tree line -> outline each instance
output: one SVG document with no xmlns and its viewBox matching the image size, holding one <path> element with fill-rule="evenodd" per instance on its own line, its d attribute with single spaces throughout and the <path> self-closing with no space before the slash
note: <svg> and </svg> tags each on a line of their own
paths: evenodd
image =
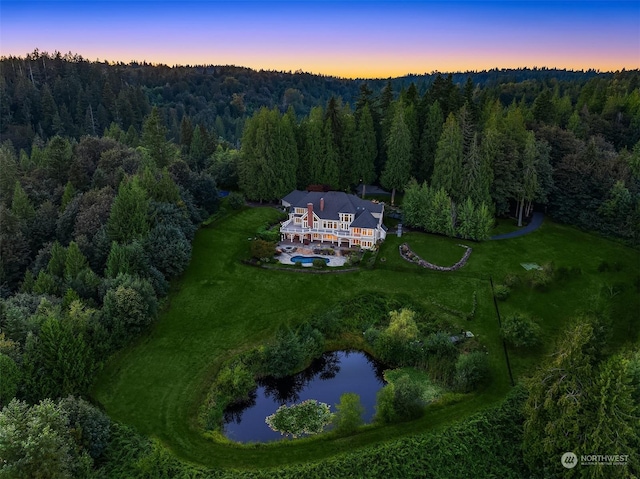
<svg viewBox="0 0 640 479">
<path fill-rule="evenodd" d="M 414 83 L 395 94 L 390 83 L 377 95 L 363 82 L 354 108 L 334 97 L 299 120 L 291 107 L 283 114 L 276 108 L 263 108 L 246 121 L 237 168 L 238 184 L 250 200 L 275 201 L 295 188 L 304 189 L 309 185 L 320 184 L 338 190 L 353 191 L 358 184 L 377 183 L 391 191 L 391 204 L 397 191 L 407 191 L 403 207 L 408 213 L 408 224 L 444 234 L 453 234 L 472 210 L 500 216 L 513 215 L 520 225 L 535 207 L 545 209 L 557 220 L 622 238 L 633 244 L 638 244 L 640 227 L 640 92 L 632 76 L 625 82 L 613 81 L 604 89 L 588 84 L 579 92 L 578 98 L 544 89 L 530 105 L 523 98 L 506 105 L 468 80 L 461 89 L 448 78 L 438 77 L 424 95 L 420 95 Z M 449 201 L 450 226 L 426 227 L 426 220 L 416 218 L 415 212 L 434 206 L 417 191 L 424 191 L 443 192 L 442 202 Z M 613 110 L 618 111 L 612 124 L 605 119 Z M 630 126 L 623 135 L 619 122 Z"/>
</svg>

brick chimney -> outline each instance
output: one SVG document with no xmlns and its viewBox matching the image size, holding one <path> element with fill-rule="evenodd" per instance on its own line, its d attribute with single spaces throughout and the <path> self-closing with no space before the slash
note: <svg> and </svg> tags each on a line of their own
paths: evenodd
<svg viewBox="0 0 640 479">
<path fill-rule="evenodd" d="M 324 200 L 323 196 L 320 200 L 320 211 L 323 211 L 324 209 Z"/>
<path fill-rule="evenodd" d="M 308 203 L 307 205 L 308 215 L 307 213 L 308 219 L 308 226 L 309 228 L 313 228 L 313 205 L 312 203 Z"/>
</svg>

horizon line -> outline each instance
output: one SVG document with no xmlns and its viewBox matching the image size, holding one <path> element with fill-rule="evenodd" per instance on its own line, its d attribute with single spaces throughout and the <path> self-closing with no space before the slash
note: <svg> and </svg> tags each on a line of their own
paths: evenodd
<svg viewBox="0 0 640 479">
<path fill-rule="evenodd" d="M 154 67 L 179 68 L 201 68 L 224 67 L 243 69 L 259 72 L 268 72 L 294 75 L 299 74 L 334 78 L 340 80 L 389 80 L 417 76 L 424 76 L 456 74 L 478 74 L 496 71 L 521 70 L 543 71 L 547 70 L 580 73 L 594 72 L 598 74 L 613 74 L 623 72 L 640 71 L 640 68 L 624 68 L 613 70 L 603 70 L 593 67 L 578 69 L 554 66 L 531 66 L 503 67 L 495 66 L 491 68 L 448 71 L 441 71 L 437 69 L 421 73 L 409 72 L 396 76 L 374 76 L 370 77 L 360 76 L 341 76 L 335 74 L 307 71 L 301 69 L 293 70 L 283 70 L 253 67 L 244 65 L 203 63 L 191 64 L 187 63 L 183 64 L 175 63 L 171 65 L 167 63 L 132 59 L 127 61 L 121 60 L 100 59 L 99 57 L 94 60 L 88 58 L 79 53 L 70 52 L 64 53 L 55 49 L 52 53 L 45 50 L 41 51 L 37 48 L 23 55 L 5 54 L 0 55 L 0 61 L 9 60 L 13 58 L 21 60 L 28 60 L 31 55 L 46 56 L 55 56 L 59 53 L 62 58 L 76 57 L 91 63 L 103 63 L 112 66 L 122 65 L 129 66 L 137 64 Z"/>
</svg>

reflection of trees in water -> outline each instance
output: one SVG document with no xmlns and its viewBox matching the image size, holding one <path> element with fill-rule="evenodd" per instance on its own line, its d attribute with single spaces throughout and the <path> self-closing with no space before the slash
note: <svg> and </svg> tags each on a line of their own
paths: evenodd
<svg viewBox="0 0 640 479">
<path fill-rule="evenodd" d="M 340 370 L 339 364 L 340 360 L 337 352 L 324 353 L 320 358 L 313 360 L 310 366 L 301 372 L 294 375 L 281 378 L 267 377 L 259 380 L 258 383 L 265 388 L 265 396 L 271 397 L 277 402 L 281 404 L 295 403 L 300 401 L 300 393 L 317 377 L 324 380 L 333 378 Z"/>
<path fill-rule="evenodd" d="M 331 353 L 327 353 L 322 356 L 324 363 L 323 367 L 319 374 L 319 378 L 322 380 L 328 380 L 333 378 L 339 373 L 340 369 L 340 359 L 336 351 Z"/>
<path fill-rule="evenodd" d="M 300 396 L 303 390 L 314 380 L 329 380 L 335 378 L 340 371 L 341 352 L 325 352 L 321 357 L 313 360 L 309 367 L 297 374 L 281 378 L 267 377 L 258 380 L 258 385 L 264 387 L 265 397 L 270 397 L 280 405 L 300 402 Z M 249 394 L 249 400 L 237 402 L 230 405 L 225 409 L 224 416 L 225 423 L 240 423 L 243 412 L 247 409 L 256 405 L 257 388 Z M 363 354 L 371 367 L 380 383 L 384 384 L 383 372 L 387 367 L 366 353 L 358 351 L 343 351 L 342 353 L 346 358 L 351 354 Z"/>
<path fill-rule="evenodd" d="M 234 422 L 240 425 L 241 421 L 243 412 L 247 409 L 252 407 L 256 405 L 257 395 L 257 388 L 249 392 L 249 398 L 245 400 L 239 401 L 234 402 L 227 406 L 224 411 L 224 424 Z"/>
<path fill-rule="evenodd" d="M 367 361 L 371 366 L 377 379 L 383 384 L 387 384 L 384 378 L 384 371 L 390 368 L 366 353 L 363 353 L 367 360 Z"/>
</svg>

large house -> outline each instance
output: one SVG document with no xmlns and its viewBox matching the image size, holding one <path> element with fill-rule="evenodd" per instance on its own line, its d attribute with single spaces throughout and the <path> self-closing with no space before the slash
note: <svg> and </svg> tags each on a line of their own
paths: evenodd
<svg viewBox="0 0 640 479">
<path fill-rule="evenodd" d="M 386 228 L 383 224 L 384 204 L 361 199 L 354 195 L 333 191 L 319 192 L 294 190 L 282 199 L 282 205 L 289 210 L 289 218 L 280 226 L 281 240 L 298 241 L 304 243 L 310 242 L 331 243 L 340 246 L 359 246 L 365 249 L 371 249 L 379 242 L 383 241 L 386 236 Z"/>
</svg>

